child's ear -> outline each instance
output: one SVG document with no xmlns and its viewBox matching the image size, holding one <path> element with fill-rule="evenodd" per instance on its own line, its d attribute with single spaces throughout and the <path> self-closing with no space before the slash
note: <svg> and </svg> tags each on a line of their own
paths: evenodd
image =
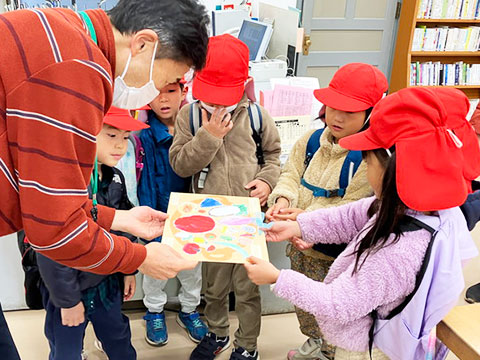
<svg viewBox="0 0 480 360">
<path fill-rule="evenodd" d="M 184 101 L 188 92 L 188 87 L 186 86 L 185 85 L 182 91 L 182 93 L 181 100 Z"/>
</svg>

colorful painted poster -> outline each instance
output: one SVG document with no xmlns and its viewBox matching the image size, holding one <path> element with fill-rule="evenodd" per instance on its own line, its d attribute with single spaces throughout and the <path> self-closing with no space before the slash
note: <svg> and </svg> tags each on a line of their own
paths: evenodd
<svg viewBox="0 0 480 360">
<path fill-rule="evenodd" d="M 244 263 L 247 257 L 254 256 L 268 260 L 268 255 L 265 236 L 259 228 L 263 221 L 259 200 L 255 198 L 198 194 L 172 193 L 170 199 L 168 210 L 169 217 L 166 222 L 162 242 L 171 246 L 184 257 L 206 262 Z"/>
</svg>

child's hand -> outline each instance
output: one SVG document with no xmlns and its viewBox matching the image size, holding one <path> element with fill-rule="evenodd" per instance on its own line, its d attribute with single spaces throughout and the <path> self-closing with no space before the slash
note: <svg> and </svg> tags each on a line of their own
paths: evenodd
<svg viewBox="0 0 480 360">
<path fill-rule="evenodd" d="M 206 110 L 202 108 L 202 126 L 212 135 L 222 140 L 226 134 L 233 128 L 233 124 L 231 120 L 231 114 L 227 112 L 226 108 L 216 108 L 209 120 L 208 118 Z"/>
<path fill-rule="evenodd" d="M 294 238 L 292 237 L 297 237 L 301 238 L 301 233 L 299 225 L 296 221 L 278 221 L 280 222 L 275 222 L 271 228 L 261 228 L 265 233 L 267 241 L 274 242 L 278 242 L 288 240 Z"/>
<path fill-rule="evenodd" d="M 85 311 L 84 306 L 81 300 L 78 304 L 71 308 L 61 308 L 61 313 L 62 325 L 70 327 L 74 327 L 79 325 L 85 322 Z"/>
<path fill-rule="evenodd" d="M 312 243 L 308 243 L 297 237 L 293 237 L 295 238 L 292 238 L 291 242 L 297 249 L 301 251 L 306 250 L 312 248 L 314 244 Z"/>
<path fill-rule="evenodd" d="M 257 179 L 256 179 L 246 184 L 245 189 L 249 190 L 251 189 L 250 193 L 250 197 L 254 197 L 259 198 L 260 202 L 260 205 L 263 206 L 266 204 L 268 197 L 271 191 L 270 186 L 265 182 L 261 180 Z"/>
<path fill-rule="evenodd" d="M 304 210 L 297 208 L 285 208 L 278 211 L 280 212 L 275 216 L 275 221 L 282 220 L 284 221 L 289 220 L 296 221 L 298 215 L 304 212 Z"/>
<path fill-rule="evenodd" d="M 290 204 L 288 200 L 287 199 L 283 197 L 279 197 L 274 205 L 267 210 L 266 215 L 266 219 L 269 221 L 274 221 L 276 216 L 279 212 L 281 209 L 288 208 Z"/>
<path fill-rule="evenodd" d="M 131 299 L 135 293 L 136 287 L 136 279 L 134 275 L 129 275 L 131 276 L 125 276 L 124 279 L 124 301 L 127 301 Z"/>
<path fill-rule="evenodd" d="M 249 257 L 244 265 L 246 269 L 248 276 L 252 282 L 258 285 L 271 284 L 276 282 L 280 273 L 280 271 L 273 265 L 269 262 L 255 257 Z"/>
</svg>

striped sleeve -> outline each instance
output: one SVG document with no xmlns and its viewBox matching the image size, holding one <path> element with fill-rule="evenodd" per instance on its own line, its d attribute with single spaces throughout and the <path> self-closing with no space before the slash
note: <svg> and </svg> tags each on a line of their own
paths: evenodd
<svg viewBox="0 0 480 360">
<path fill-rule="evenodd" d="M 109 74 L 96 64 L 85 61 L 70 60 L 52 65 L 31 76 L 7 96 L 6 116 L 11 152 L 18 182 L 14 182 L 19 194 L 22 219 L 25 231 L 34 249 L 46 256 L 67 266 L 102 274 L 116 272 L 133 273 L 144 260 L 147 252 L 143 246 L 132 243 L 126 238 L 107 233 L 114 218 L 114 210 L 99 206 L 99 222 L 95 224 L 90 215 L 91 204 L 87 190 L 96 150 L 96 135 L 100 131 L 104 114 L 104 105 L 110 102 L 111 82 Z"/>
</svg>

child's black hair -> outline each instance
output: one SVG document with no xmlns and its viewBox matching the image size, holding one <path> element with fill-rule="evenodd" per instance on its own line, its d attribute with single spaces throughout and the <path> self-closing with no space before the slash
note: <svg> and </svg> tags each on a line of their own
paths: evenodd
<svg viewBox="0 0 480 360">
<path fill-rule="evenodd" d="M 376 221 L 370 228 L 365 230 L 366 234 L 357 245 L 352 255 L 356 256 L 355 266 L 353 272 L 357 272 L 362 266 L 369 254 L 398 241 L 403 232 L 400 229 L 400 225 L 406 214 L 407 207 L 400 198 L 398 194 L 396 180 L 396 158 L 395 147 L 390 148 L 391 157 L 385 149 L 380 149 L 365 151 L 362 154 L 364 158 L 371 152 L 379 161 L 385 169 L 385 171 L 382 182 L 382 191 L 379 199 L 374 201 L 368 211 L 368 217 L 376 216 Z M 387 245 L 386 243 L 389 238 L 393 234 L 393 238 Z"/>
</svg>

